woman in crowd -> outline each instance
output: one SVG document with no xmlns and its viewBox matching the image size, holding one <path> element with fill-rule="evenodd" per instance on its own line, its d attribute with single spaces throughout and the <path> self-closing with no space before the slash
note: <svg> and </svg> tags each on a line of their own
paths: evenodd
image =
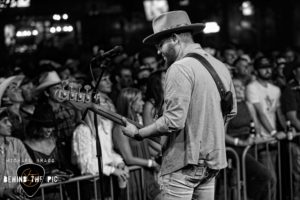
<svg viewBox="0 0 300 200">
<path fill-rule="evenodd" d="M 73 153 L 72 157 L 73 163 L 77 165 L 82 175 L 91 174 L 95 175 L 99 173 L 97 156 L 96 143 L 96 130 L 94 124 L 94 112 L 88 111 L 84 119 L 76 128 L 73 135 L 72 148 Z M 99 116 L 97 116 L 98 129 L 98 133 L 100 140 L 101 150 L 102 154 L 102 158 L 103 174 L 107 176 L 113 175 L 118 177 L 119 183 L 119 187 L 122 188 L 126 187 L 125 185 L 129 176 L 128 168 L 124 164 L 122 157 L 113 150 L 112 134 L 113 122 L 109 120 Z M 108 95 L 111 91 L 111 86 L 112 86 L 109 73 L 105 73 L 102 78 L 99 84 L 98 90 L 100 91 L 98 101 L 95 105 L 96 108 L 105 108 L 115 113 L 115 108 L 111 100 Z M 83 190 L 84 192 L 84 199 L 90 199 L 94 198 L 92 182 L 88 182 L 84 186 Z M 103 182 L 107 183 L 108 179 L 105 178 Z M 106 190 L 104 196 L 108 197 Z M 104 184 L 106 186 L 110 184 Z M 122 194 L 124 191 L 122 189 Z"/>
<path fill-rule="evenodd" d="M 154 122 L 162 113 L 163 98 L 164 90 L 165 74 L 166 74 L 164 70 L 159 70 L 151 74 L 147 82 L 147 88 L 145 96 L 145 103 L 143 113 L 143 119 L 144 125 L 148 125 L 154 123 Z M 148 140 L 148 144 L 150 155 L 156 158 L 159 158 L 161 152 L 160 137 L 156 137 L 151 140 Z"/>
<path fill-rule="evenodd" d="M 44 167 L 46 176 L 57 176 L 59 179 L 59 181 L 63 181 L 70 177 L 72 173 L 68 168 L 68 166 L 62 154 L 60 154 L 58 148 L 54 134 L 56 127 L 53 113 L 51 107 L 46 105 L 38 105 L 35 110 L 26 129 L 26 137 L 24 142 L 27 150 L 33 162 L 41 165 Z M 58 190 L 50 189 L 46 191 L 46 199 L 55 199 L 59 198 L 60 194 Z"/>
<path fill-rule="evenodd" d="M 113 134 L 115 144 L 118 149 L 121 153 L 127 165 L 136 165 L 141 166 L 145 168 L 145 188 L 146 192 L 147 200 L 156 200 L 161 199 L 160 194 L 159 186 L 154 177 L 153 170 L 157 168 L 158 164 L 154 160 L 150 159 L 150 155 L 148 150 L 146 141 L 137 141 L 129 138 L 123 135 L 121 128 L 117 125 L 114 129 Z M 144 103 L 142 99 L 142 93 L 140 90 L 133 88 L 124 88 L 121 92 L 117 100 L 117 112 L 122 115 L 141 124 L 142 120 L 141 115 L 143 111 L 143 107 Z M 139 190 L 141 183 L 137 172 L 131 172 L 129 181 L 130 189 L 130 200 L 137 200 L 142 199 L 143 191 Z"/>
</svg>

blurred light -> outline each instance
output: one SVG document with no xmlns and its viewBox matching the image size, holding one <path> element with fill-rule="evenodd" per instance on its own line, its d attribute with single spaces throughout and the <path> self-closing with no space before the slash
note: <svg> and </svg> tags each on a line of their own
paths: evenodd
<svg viewBox="0 0 300 200">
<path fill-rule="evenodd" d="M 206 24 L 205 22 L 205 27 L 203 31 L 205 34 L 214 33 L 216 33 L 220 31 L 220 26 L 216 23 L 218 22 L 207 22 Z"/>
<path fill-rule="evenodd" d="M 16 36 L 18 37 L 22 37 L 23 35 L 24 34 L 20 31 L 17 31 Z"/>
<path fill-rule="evenodd" d="M 64 26 L 63 29 L 64 32 L 72 32 L 73 31 L 73 27 L 71 25 L 69 26 Z"/>
<path fill-rule="evenodd" d="M 32 35 L 36 36 L 37 34 L 38 36 L 38 31 L 37 30 L 33 30 L 32 33 Z"/>
<path fill-rule="evenodd" d="M 6 3 L 9 3 L 9 7 L 29 7 L 30 5 L 30 0 L 24 0 L 10 1 L 7 0 Z M 6 1 L 1 1 L 1 3 L 4 2 Z"/>
<path fill-rule="evenodd" d="M 33 33 L 29 30 L 25 30 L 21 31 L 17 31 L 16 36 L 19 37 L 28 37 L 33 35 Z"/>
<path fill-rule="evenodd" d="M 53 18 L 53 20 L 59 21 L 61 18 L 61 16 L 57 14 L 54 14 L 52 18 Z"/>
<path fill-rule="evenodd" d="M 245 16 L 249 16 L 253 15 L 254 11 L 254 8 L 251 2 L 249 1 L 244 1 L 241 6 L 242 14 Z"/>
<path fill-rule="evenodd" d="M 67 20 L 69 16 L 67 15 L 69 14 L 63 14 L 62 17 L 64 20 Z"/>
<path fill-rule="evenodd" d="M 56 31 L 55 27 L 51 27 L 50 30 L 51 33 L 55 33 Z"/>
<path fill-rule="evenodd" d="M 146 17 L 148 21 L 149 21 L 163 13 L 169 11 L 169 5 L 167 0 L 144 0 L 143 3 Z"/>
<path fill-rule="evenodd" d="M 251 23 L 248 21 L 242 20 L 241 23 L 241 27 L 245 28 L 246 29 L 252 28 L 251 27 Z"/>
<path fill-rule="evenodd" d="M 190 2 L 189 1 L 191 0 L 180 0 L 179 3 L 180 6 L 188 6 Z"/>
<path fill-rule="evenodd" d="M 62 28 L 59 26 L 57 26 L 56 29 L 57 32 L 61 32 Z"/>
</svg>

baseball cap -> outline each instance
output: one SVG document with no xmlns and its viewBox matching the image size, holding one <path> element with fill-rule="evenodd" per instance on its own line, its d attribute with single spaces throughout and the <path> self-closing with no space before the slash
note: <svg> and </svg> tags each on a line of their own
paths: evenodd
<svg viewBox="0 0 300 200">
<path fill-rule="evenodd" d="M 257 58 L 254 62 L 254 67 L 256 70 L 261 69 L 267 68 L 271 68 L 273 67 L 268 58 L 266 57 L 261 57 Z"/>
</svg>

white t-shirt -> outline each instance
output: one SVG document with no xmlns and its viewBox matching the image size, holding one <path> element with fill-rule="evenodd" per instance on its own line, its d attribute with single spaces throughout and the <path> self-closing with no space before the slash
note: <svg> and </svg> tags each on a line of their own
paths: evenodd
<svg viewBox="0 0 300 200">
<path fill-rule="evenodd" d="M 276 112 L 278 108 L 280 105 L 280 97 L 281 93 L 279 88 L 273 84 L 267 83 L 267 87 L 264 86 L 257 81 L 252 81 L 246 88 L 246 100 L 253 104 L 258 103 L 260 103 L 262 107 L 263 111 L 266 115 L 270 123 L 275 130 L 276 128 Z M 261 132 L 262 136 L 269 136 L 269 134 L 267 130 L 260 124 L 258 124 L 262 127 Z"/>
</svg>

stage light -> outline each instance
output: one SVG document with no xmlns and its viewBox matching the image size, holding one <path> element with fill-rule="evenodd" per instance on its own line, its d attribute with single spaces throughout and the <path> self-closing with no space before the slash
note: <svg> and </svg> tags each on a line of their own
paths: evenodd
<svg viewBox="0 0 300 200">
<path fill-rule="evenodd" d="M 50 30 L 51 33 L 55 33 L 56 32 L 56 28 L 55 27 L 51 27 Z"/>
<path fill-rule="evenodd" d="M 206 22 L 205 25 L 205 27 L 203 31 L 205 34 L 214 33 L 216 33 L 220 31 L 220 26 L 216 23 L 218 22 Z"/>
<path fill-rule="evenodd" d="M 61 16 L 57 14 L 54 14 L 52 18 L 53 18 L 53 20 L 59 21 L 61 18 Z"/>
<path fill-rule="evenodd" d="M 67 15 L 69 14 L 63 14 L 62 17 L 64 20 L 67 20 L 69 16 Z"/>
<path fill-rule="evenodd" d="M 249 16 L 253 15 L 254 11 L 254 8 L 251 2 L 249 1 L 244 1 L 241 6 L 242 14 L 245 16 Z"/>
<path fill-rule="evenodd" d="M 59 26 L 57 26 L 56 29 L 57 32 L 61 32 L 62 28 Z"/>
<path fill-rule="evenodd" d="M 32 35 L 36 36 L 37 34 L 38 36 L 38 31 L 37 30 L 33 30 L 32 33 Z"/>
</svg>

